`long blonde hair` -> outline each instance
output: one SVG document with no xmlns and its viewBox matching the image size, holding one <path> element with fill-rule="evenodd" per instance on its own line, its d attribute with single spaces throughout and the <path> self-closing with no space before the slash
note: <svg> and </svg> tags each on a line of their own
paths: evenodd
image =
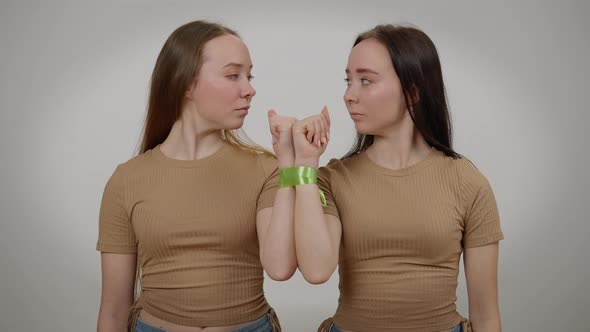
<svg viewBox="0 0 590 332">
<path fill-rule="evenodd" d="M 204 21 L 193 21 L 179 27 L 169 36 L 158 56 L 151 78 L 149 98 L 146 118 L 138 154 L 145 152 L 164 142 L 175 123 L 181 115 L 183 96 L 202 66 L 202 52 L 205 45 L 208 41 L 225 34 L 229 34 L 240 37 L 235 31 L 220 24 Z M 274 154 L 253 142 L 241 128 L 234 130 L 221 130 L 221 136 L 228 143 L 244 150 L 265 155 L 274 156 Z M 141 273 L 139 256 L 137 260 L 134 293 L 134 304 L 131 308 L 129 316 L 128 327 L 129 331 L 133 331 L 140 311 L 138 300 L 141 289 Z"/>
<path fill-rule="evenodd" d="M 205 44 L 212 39 L 226 34 L 230 34 L 239 37 L 237 32 L 220 24 L 200 20 L 187 23 L 176 29 L 167 39 L 158 56 L 151 78 L 147 112 L 139 154 L 143 153 L 164 142 L 170 132 L 173 125 L 181 116 L 183 96 L 202 66 L 202 54 Z M 245 150 L 273 156 L 273 154 L 251 140 L 242 129 L 221 131 L 222 138 L 231 144 Z"/>
</svg>

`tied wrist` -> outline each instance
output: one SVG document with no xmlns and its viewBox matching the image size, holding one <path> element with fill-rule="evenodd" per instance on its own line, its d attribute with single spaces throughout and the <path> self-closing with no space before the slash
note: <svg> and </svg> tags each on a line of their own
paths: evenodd
<svg viewBox="0 0 590 332">
<path fill-rule="evenodd" d="M 288 159 L 284 158 L 286 159 L 278 159 L 278 163 L 279 169 L 287 168 L 295 166 L 293 165 L 295 164 L 293 159 Z"/>
<path fill-rule="evenodd" d="M 284 168 L 291 167 L 295 165 L 295 158 L 294 153 L 284 153 L 278 154 L 279 153 L 276 154 L 279 167 L 280 168 Z"/>
<path fill-rule="evenodd" d="M 316 168 L 318 168 L 319 164 L 319 159 L 311 158 L 313 159 L 301 159 L 295 158 L 295 165 L 311 167 Z"/>
<path fill-rule="evenodd" d="M 317 169 L 312 167 L 304 166 L 294 166 L 280 169 L 279 182 L 279 187 L 283 188 L 284 187 L 295 186 L 305 184 L 317 184 Z"/>
<path fill-rule="evenodd" d="M 307 166 L 294 166 L 280 169 L 279 180 L 279 188 L 283 188 L 288 187 L 306 184 L 317 184 L 317 169 Z M 319 189 L 322 206 L 326 207 L 326 200 L 323 192 Z"/>
</svg>

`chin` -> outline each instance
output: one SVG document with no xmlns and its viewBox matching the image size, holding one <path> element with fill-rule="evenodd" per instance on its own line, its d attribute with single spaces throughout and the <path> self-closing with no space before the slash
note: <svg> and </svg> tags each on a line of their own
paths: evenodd
<svg viewBox="0 0 590 332">
<path fill-rule="evenodd" d="M 233 121 L 225 124 L 227 125 L 223 128 L 226 130 L 234 130 L 242 128 L 244 121 L 244 119 L 239 119 L 241 120 Z"/>
<path fill-rule="evenodd" d="M 357 122 L 356 124 L 355 122 L 355 128 L 357 132 L 357 133 L 367 135 L 372 135 L 370 128 L 367 128 L 367 126 Z"/>
<path fill-rule="evenodd" d="M 382 125 L 377 124 L 373 124 L 365 122 L 355 122 L 355 128 L 358 134 L 367 135 L 378 136 L 383 135 L 391 131 L 390 127 Z"/>
<path fill-rule="evenodd" d="M 362 135 L 373 136 L 378 136 L 380 135 L 378 131 L 376 130 L 367 130 L 365 127 L 364 131 L 362 128 L 361 130 L 357 129 L 357 133 Z"/>
</svg>

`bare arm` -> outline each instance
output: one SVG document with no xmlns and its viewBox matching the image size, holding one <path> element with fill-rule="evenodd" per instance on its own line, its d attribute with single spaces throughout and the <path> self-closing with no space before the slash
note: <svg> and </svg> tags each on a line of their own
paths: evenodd
<svg viewBox="0 0 590 332">
<path fill-rule="evenodd" d="M 98 319 L 97 332 L 127 331 L 127 327 L 128 315 L 130 307 L 133 303 L 137 258 L 137 254 L 121 254 L 101 253 L 102 279 L 102 289 L 100 309 Z"/>
<path fill-rule="evenodd" d="M 295 247 L 293 229 L 293 208 L 295 192 L 294 188 L 283 188 L 278 190 L 276 196 L 274 204 L 272 208 L 265 208 L 258 212 L 257 219 L 257 226 L 260 249 L 260 256 L 263 267 L 271 279 L 278 281 L 282 281 L 290 279 L 297 269 L 297 261 L 295 253 Z"/>
<path fill-rule="evenodd" d="M 341 233 L 341 226 L 340 221 L 337 217 L 323 213 L 318 189 L 317 185 L 301 185 L 296 187 L 295 222 L 295 230 L 296 252 L 300 270 L 307 282 L 314 284 L 318 284 L 326 282 L 330 278 L 336 267 L 338 262 Z"/>
<path fill-rule="evenodd" d="M 277 189 L 273 207 L 260 210 L 257 215 L 257 228 L 260 250 L 260 258 L 264 269 L 271 279 L 281 281 L 290 279 L 297 269 L 297 262 L 295 251 L 293 220 L 293 213 L 295 198 L 295 189 L 291 187 Z M 278 115 L 274 110 L 268 113 L 269 126 L 273 142 L 273 149 L 277 156 L 279 169 L 293 166 L 294 160 L 294 150 L 292 136 L 292 125 L 297 119 Z"/>
<path fill-rule="evenodd" d="M 474 332 L 497 332 L 501 331 L 501 323 L 499 310 L 498 291 L 498 256 L 499 246 L 497 242 L 496 243 L 479 247 L 466 248 L 464 252 L 464 263 L 468 294 L 469 310 L 469 316 Z"/>
<path fill-rule="evenodd" d="M 341 232 L 340 220 L 335 216 L 324 214 L 321 204 L 318 186 L 314 184 L 296 186 L 295 209 L 295 247 L 300 271 L 306 280 L 313 284 L 325 283 L 337 267 Z M 296 123 L 293 128 L 293 138 L 295 149 L 295 165 L 311 167 L 317 169 L 320 155 L 325 151 L 329 138 L 330 120 L 328 110 L 324 108 L 321 114 L 310 117 Z"/>
</svg>

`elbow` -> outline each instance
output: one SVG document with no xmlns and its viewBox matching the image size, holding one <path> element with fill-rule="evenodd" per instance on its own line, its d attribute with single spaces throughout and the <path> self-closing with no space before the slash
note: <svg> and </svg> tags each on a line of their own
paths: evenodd
<svg viewBox="0 0 590 332">
<path fill-rule="evenodd" d="M 295 269 L 291 269 L 287 270 L 288 269 L 285 269 L 281 270 L 266 270 L 267 274 L 272 280 L 277 281 L 284 281 L 288 280 L 294 275 Z"/>
<path fill-rule="evenodd" d="M 315 285 L 326 283 L 330 278 L 334 269 L 328 269 L 324 270 L 320 269 L 303 269 L 299 268 L 305 280 L 309 283 Z"/>
<path fill-rule="evenodd" d="M 337 257 L 328 257 L 324 259 L 317 259 L 317 257 L 312 260 L 307 260 L 303 257 L 300 258 L 302 259 L 298 259 L 299 269 L 304 278 L 308 283 L 316 285 L 326 283 L 330 278 L 335 270 L 337 266 Z"/>
<path fill-rule="evenodd" d="M 330 276 L 329 274 L 315 273 L 306 273 L 308 274 L 303 274 L 304 279 L 309 283 L 315 285 L 317 285 L 325 283 L 329 280 Z"/>
<path fill-rule="evenodd" d="M 266 273 L 272 280 L 277 281 L 285 281 L 290 279 L 294 274 L 297 268 L 297 264 L 282 264 L 277 266 L 277 264 L 263 264 L 263 267 Z"/>
</svg>

